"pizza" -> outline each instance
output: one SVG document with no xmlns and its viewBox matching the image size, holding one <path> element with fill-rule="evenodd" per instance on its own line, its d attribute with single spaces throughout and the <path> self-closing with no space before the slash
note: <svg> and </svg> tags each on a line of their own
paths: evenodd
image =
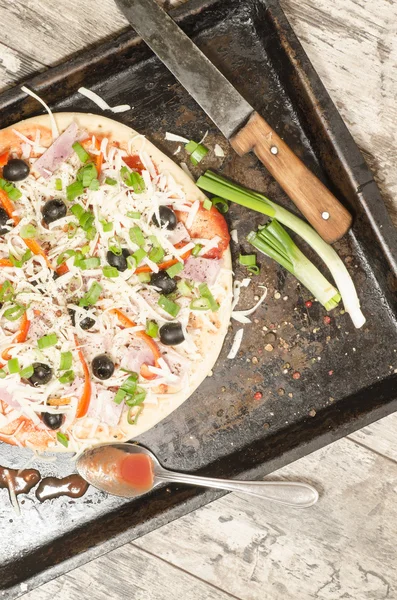
<svg viewBox="0 0 397 600">
<path fill-rule="evenodd" d="M 209 374 L 219 354 L 229 324 L 232 299 L 232 277 L 228 227 L 224 218 L 210 203 L 185 172 L 144 137 L 128 127 L 102 116 L 78 113 L 63 113 L 30 118 L 0 132 L 0 441 L 41 451 L 79 452 L 96 443 L 128 440 L 146 431 L 182 404 Z"/>
</svg>

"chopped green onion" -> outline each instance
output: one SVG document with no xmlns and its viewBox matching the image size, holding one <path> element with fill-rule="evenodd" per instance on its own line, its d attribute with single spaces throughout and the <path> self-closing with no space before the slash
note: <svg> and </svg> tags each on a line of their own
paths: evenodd
<svg viewBox="0 0 397 600">
<path fill-rule="evenodd" d="M 22 317 L 22 316 L 26 311 L 26 307 L 19 304 L 14 304 L 13 306 L 6 310 L 5 310 L 3 314 L 4 318 L 10 321 L 15 321 Z"/>
<path fill-rule="evenodd" d="M 122 252 L 122 248 L 120 246 L 110 245 L 109 246 L 109 251 L 111 251 L 114 255 L 119 256 L 121 256 Z"/>
<path fill-rule="evenodd" d="M 131 395 L 135 393 L 137 386 L 137 378 L 131 375 L 124 381 L 121 387 L 128 395 Z"/>
<path fill-rule="evenodd" d="M 104 221 L 101 221 L 102 226 L 103 230 L 103 232 L 111 232 L 113 229 L 113 223 Z"/>
<path fill-rule="evenodd" d="M 73 382 L 75 378 L 75 374 L 73 370 L 68 370 L 58 379 L 61 384 L 66 384 L 71 383 Z"/>
<path fill-rule="evenodd" d="M 144 258 L 148 255 L 147 254 L 142 248 L 139 248 L 136 252 L 132 253 L 134 254 L 132 255 L 136 262 L 136 265 L 139 265 L 143 259 Z"/>
<path fill-rule="evenodd" d="M 145 191 L 145 184 L 143 179 L 141 175 L 135 171 L 131 171 L 125 166 L 123 166 L 120 172 L 123 180 L 127 186 L 132 187 L 135 193 L 139 194 Z"/>
<path fill-rule="evenodd" d="M 32 224 L 28 224 L 21 227 L 20 234 L 22 238 L 31 239 L 35 238 L 37 235 L 37 230 Z"/>
<path fill-rule="evenodd" d="M 66 192 L 67 200 L 72 201 L 76 199 L 76 198 L 84 193 L 84 187 L 81 181 L 76 181 L 66 187 Z"/>
<path fill-rule="evenodd" d="M 322 239 L 312 227 L 282 207 L 271 201 L 263 195 L 233 183 L 208 170 L 196 183 L 199 187 L 211 193 L 276 219 L 280 223 L 290 228 L 303 238 L 319 255 L 329 268 L 341 293 L 346 310 L 350 315 L 355 326 L 359 328 L 364 324 L 365 320 L 360 308 L 360 304 L 354 284 L 343 262 L 333 248 Z M 329 283 L 324 287 L 326 281 L 324 277 L 321 284 L 318 280 L 315 286 L 319 288 L 316 294 L 317 299 L 329 310 L 337 305 L 340 298 L 338 290 Z M 250 240 L 255 239 L 255 232 L 250 236 Z M 318 293 L 322 294 L 322 299 L 318 298 Z M 289 258 L 286 263 L 291 265 Z M 271 250 L 273 255 L 275 250 Z"/>
<path fill-rule="evenodd" d="M 119 276 L 119 272 L 117 268 L 116 267 L 108 266 L 104 266 L 102 270 L 103 271 L 103 275 L 108 278 L 116 278 Z"/>
<path fill-rule="evenodd" d="M 98 179 L 93 179 L 89 185 L 89 187 L 88 185 L 89 190 L 95 191 L 99 190 L 100 184 Z"/>
<path fill-rule="evenodd" d="M 97 178 L 97 171 L 95 165 L 91 163 L 80 168 L 77 174 L 77 180 L 82 182 L 84 189 L 90 186 L 91 182 Z"/>
<path fill-rule="evenodd" d="M 223 214 L 227 213 L 229 209 L 229 207 L 228 203 L 225 199 L 217 197 L 213 197 L 215 198 L 212 198 L 212 203 L 218 210 L 220 212 Z"/>
<path fill-rule="evenodd" d="M 212 201 L 207 198 L 206 198 L 203 203 L 203 208 L 207 210 L 210 210 L 212 207 Z"/>
<path fill-rule="evenodd" d="M 200 283 L 198 287 L 200 294 L 201 298 L 205 298 L 209 300 L 211 310 L 214 312 L 218 310 L 219 310 L 220 306 L 219 305 L 215 300 L 206 283 Z"/>
<path fill-rule="evenodd" d="M 141 230 L 138 226 L 130 227 L 129 234 L 131 241 L 139 246 L 143 246 L 145 243 L 145 239 L 143 234 Z"/>
<path fill-rule="evenodd" d="M 204 297 L 199 297 L 201 298 L 196 298 L 191 301 L 190 305 L 190 309 L 193 310 L 200 310 L 204 311 L 212 309 L 211 308 L 211 303 L 209 299 Z"/>
<path fill-rule="evenodd" d="M 87 244 L 83 246 L 80 250 L 80 251 L 83 255 L 87 255 L 90 249 L 90 248 L 89 244 Z"/>
<path fill-rule="evenodd" d="M 192 164 L 196 166 L 206 155 L 208 153 L 208 149 L 203 145 L 195 142 L 192 140 L 184 146 L 186 150 L 190 155 L 190 160 Z"/>
<path fill-rule="evenodd" d="M 141 213 L 136 211 L 129 211 L 126 214 L 128 215 L 126 216 L 134 219 L 139 219 L 141 217 Z"/>
<path fill-rule="evenodd" d="M 95 218 L 93 214 L 87 211 L 86 210 L 79 218 L 79 224 L 84 231 L 86 231 L 91 227 L 95 220 Z"/>
<path fill-rule="evenodd" d="M 260 273 L 260 269 L 258 265 L 251 265 L 253 266 L 248 266 L 247 269 L 250 272 L 255 275 L 258 275 Z"/>
<path fill-rule="evenodd" d="M 150 251 L 148 256 L 149 260 L 150 260 L 157 264 L 162 262 L 163 258 L 164 258 L 165 254 L 164 250 L 160 247 L 153 247 Z"/>
<path fill-rule="evenodd" d="M 146 391 L 142 388 L 138 386 L 134 395 L 133 396 L 126 399 L 126 404 L 130 407 L 134 407 L 139 405 L 143 403 L 146 397 Z"/>
<path fill-rule="evenodd" d="M 15 290 L 10 282 L 11 281 L 5 280 L 3 284 L 0 287 L 0 302 L 4 303 L 5 302 L 11 301 L 15 294 Z"/>
<path fill-rule="evenodd" d="M 19 373 L 20 369 L 18 358 L 13 358 L 9 360 L 8 360 L 7 364 L 9 373 L 12 374 Z"/>
<path fill-rule="evenodd" d="M 62 189 L 62 180 L 60 178 L 56 178 L 55 183 L 55 188 L 57 191 L 61 191 Z"/>
<path fill-rule="evenodd" d="M 119 388 L 113 400 L 115 404 L 119 405 L 124 399 L 127 395 L 127 391 L 126 393 L 122 388 Z"/>
<path fill-rule="evenodd" d="M 181 279 L 177 284 L 177 288 L 181 295 L 187 297 L 191 295 L 192 291 L 192 290 L 188 283 L 185 279 Z"/>
<path fill-rule="evenodd" d="M 1 178 L 0 179 L 0 188 L 4 190 L 8 196 L 10 200 L 15 201 L 21 198 L 22 194 L 15 186 L 15 185 Z"/>
<path fill-rule="evenodd" d="M 127 420 L 128 424 L 133 425 L 137 423 L 138 418 L 142 412 L 144 408 L 140 405 L 136 411 L 136 406 L 131 406 L 133 407 L 130 407 L 128 412 L 127 415 Z M 146 391 L 145 394 L 146 396 Z"/>
<path fill-rule="evenodd" d="M 109 185 L 114 186 L 117 184 L 117 180 L 114 179 L 109 177 L 106 177 L 105 180 L 105 184 Z"/>
<path fill-rule="evenodd" d="M 161 294 L 158 301 L 158 305 L 166 312 L 172 316 L 175 317 L 177 316 L 180 310 L 180 306 L 167 297 Z"/>
<path fill-rule="evenodd" d="M 79 304 L 80 307 L 92 306 L 97 302 L 102 292 L 102 286 L 98 282 L 94 281 L 91 285 L 90 290 L 80 299 Z"/>
<path fill-rule="evenodd" d="M 6 371 L 2 368 L 0 368 L 0 379 L 4 379 L 7 375 Z"/>
<path fill-rule="evenodd" d="M 76 235 L 78 226 L 77 225 L 76 223 L 69 223 L 67 226 L 67 235 L 68 239 L 71 239 Z"/>
<path fill-rule="evenodd" d="M 150 282 L 151 277 L 150 274 L 151 273 L 140 273 L 137 275 L 140 282 L 142 283 L 146 283 Z"/>
<path fill-rule="evenodd" d="M 28 379 L 33 375 L 34 371 L 34 369 L 32 365 L 29 366 L 25 368 L 20 371 L 20 377 L 23 379 Z"/>
<path fill-rule="evenodd" d="M 85 212 L 84 208 L 79 204 L 73 204 L 70 209 L 73 215 L 77 217 L 78 220 L 81 220 L 80 219 Z"/>
<path fill-rule="evenodd" d="M 61 352 L 61 357 L 59 370 L 68 370 L 72 367 L 73 357 L 72 352 L 68 351 L 64 352 Z"/>
<path fill-rule="evenodd" d="M 100 265 L 100 258 L 96 257 L 88 257 L 90 258 L 83 259 L 78 262 L 78 267 L 83 270 L 89 270 L 98 268 Z"/>
<path fill-rule="evenodd" d="M 133 269 L 135 270 L 137 265 L 136 264 L 136 259 L 131 255 L 129 256 L 128 256 L 126 260 L 127 260 L 127 264 L 129 269 Z"/>
<path fill-rule="evenodd" d="M 96 228 L 92 226 L 85 231 L 85 236 L 87 240 L 91 241 L 94 239 L 97 232 Z"/>
<path fill-rule="evenodd" d="M 192 250 L 192 256 L 197 257 L 203 246 L 200 244 L 196 244 Z"/>
<path fill-rule="evenodd" d="M 240 254 L 239 257 L 239 263 L 244 266 L 251 266 L 256 265 L 256 256 L 255 254 L 243 255 Z"/>
<path fill-rule="evenodd" d="M 55 333 L 51 333 L 46 335 L 45 335 L 38 339 L 37 342 L 38 348 L 41 350 L 51 347 L 56 345 L 58 341 L 57 335 Z"/>
<path fill-rule="evenodd" d="M 173 278 L 177 275 L 183 270 L 184 266 L 185 265 L 181 262 L 178 262 L 166 269 L 167 274 L 172 278 Z"/>
<path fill-rule="evenodd" d="M 159 328 L 158 324 L 154 321 L 150 320 L 147 320 L 145 330 L 146 334 L 153 338 L 157 337 Z"/>
<path fill-rule="evenodd" d="M 57 439 L 63 446 L 68 447 L 69 443 L 69 439 L 67 435 L 60 432 L 57 432 Z"/>
<path fill-rule="evenodd" d="M 155 235 L 149 235 L 149 239 L 153 246 L 156 247 L 161 247 L 161 245 L 158 239 Z"/>
<path fill-rule="evenodd" d="M 18 259 L 14 256 L 10 254 L 9 257 L 10 260 L 15 267 L 20 268 L 31 258 L 32 254 L 31 250 L 27 249 L 20 259 Z"/>
<path fill-rule="evenodd" d="M 90 157 L 90 156 L 79 142 L 75 142 L 72 146 L 73 149 L 76 153 L 81 162 L 84 163 L 88 161 Z"/>
</svg>

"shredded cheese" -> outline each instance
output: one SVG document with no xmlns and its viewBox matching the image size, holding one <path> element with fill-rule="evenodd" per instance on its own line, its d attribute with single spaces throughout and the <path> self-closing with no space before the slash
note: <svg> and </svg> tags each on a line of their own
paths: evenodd
<svg viewBox="0 0 397 600">
<path fill-rule="evenodd" d="M 127 104 L 111 107 L 106 101 L 93 91 L 88 89 L 84 87 L 79 87 L 78 92 L 88 98 L 103 110 L 109 110 L 114 113 L 118 113 L 125 112 L 131 110 L 131 106 Z"/>
<path fill-rule="evenodd" d="M 232 346 L 227 357 L 229 359 L 234 359 L 236 356 L 240 348 L 242 341 L 244 331 L 242 327 L 236 333 L 233 341 Z"/>
</svg>

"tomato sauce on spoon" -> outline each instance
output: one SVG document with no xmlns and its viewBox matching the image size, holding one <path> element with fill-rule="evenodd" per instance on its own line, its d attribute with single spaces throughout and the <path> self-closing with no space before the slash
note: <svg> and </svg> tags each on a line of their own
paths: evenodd
<svg viewBox="0 0 397 600">
<path fill-rule="evenodd" d="M 128 484 L 138 492 L 143 493 L 152 489 L 154 482 L 153 463 L 150 457 L 145 454 L 127 454 L 121 461 L 119 465 L 119 479 Z"/>
</svg>

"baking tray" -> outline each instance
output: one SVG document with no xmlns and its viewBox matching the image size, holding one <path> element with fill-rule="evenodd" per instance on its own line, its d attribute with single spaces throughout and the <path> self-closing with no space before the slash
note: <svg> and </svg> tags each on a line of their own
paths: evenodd
<svg viewBox="0 0 397 600">
<path fill-rule="evenodd" d="M 172 13 L 179 23 L 228 78 L 355 215 L 353 230 L 336 247 L 354 277 L 368 323 L 358 332 L 342 310 L 333 311 L 329 325 L 323 321 L 324 311 L 315 302 L 310 310 L 304 305 L 309 296 L 286 272 L 266 258 L 261 259 L 261 273 L 242 296 L 242 305 L 251 307 L 262 283 L 268 287 L 268 300 L 258 310 L 246 332 L 238 357 L 232 362 L 226 358 L 236 327 L 232 325 L 213 373 L 183 406 L 140 439 L 170 468 L 227 477 L 258 478 L 396 410 L 397 327 L 396 322 L 396 276 L 397 238 L 374 180 L 357 147 L 289 25 L 277 0 L 193 0 Z M 15 516 L 6 498 L 6 490 L 0 490 L 0 597 L 10 599 L 221 496 L 222 492 L 172 485 L 133 501 L 112 498 L 92 489 L 82 499 L 59 498 L 39 505 L 32 492 L 21 499 L 21 517 Z M 167 129 L 197 140 L 208 129 L 207 146 L 213 148 L 216 142 L 227 148 L 225 140 L 198 106 L 131 29 L 120 36 L 30 80 L 28 84 L 56 110 L 96 111 L 94 105 L 75 91 L 82 85 L 95 90 L 112 105 L 129 102 L 135 109 L 115 117 L 144 133 L 169 155 L 177 145 L 163 141 Z M 294 210 L 288 199 L 253 155 L 239 158 L 229 149 L 224 161 L 209 156 L 201 166 L 215 168 L 246 185 L 266 192 L 272 199 Z M 36 102 L 15 88 L 0 95 L 2 127 L 41 112 Z M 227 216 L 231 228 L 238 228 L 240 244 L 231 246 L 235 257 L 242 248 L 248 250 L 243 236 L 264 219 L 238 206 L 232 206 Z M 28 457 L 28 452 L 0 445 L 0 465 L 21 467 Z M 45 463 L 39 466 L 42 475 L 68 475 L 74 465 L 64 456 L 55 463 Z M 236 276 L 240 279 L 246 274 L 236 265 Z M 307 475 L 315 483 L 315 472 Z M 183 150 L 176 158 L 183 160 Z"/>
</svg>

